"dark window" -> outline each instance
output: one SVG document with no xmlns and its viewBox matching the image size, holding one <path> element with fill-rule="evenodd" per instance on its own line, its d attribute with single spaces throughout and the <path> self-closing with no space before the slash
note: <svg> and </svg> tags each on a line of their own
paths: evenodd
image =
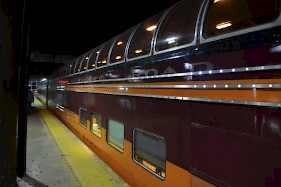
<svg viewBox="0 0 281 187">
<path fill-rule="evenodd" d="M 117 121 L 112 119 L 108 119 L 107 130 L 107 143 L 119 151 L 122 152 L 124 151 L 124 127 L 123 123 Z"/>
<path fill-rule="evenodd" d="M 65 65 L 64 68 L 64 75 L 68 75 L 70 65 Z"/>
<path fill-rule="evenodd" d="M 273 21 L 275 19 L 279 16 L 280 10 L 280 0 L 219 0 L 213 0 L 209 5 L 207 10 L 205 19 L 204 24 L 203 36 L 207 38 L 247 28 Z"/>
<path fill-rule="evenodd" d="M 165 139 L 161 137 L 155 135 L 138 129 L 134 129 L 134 135 L 133 148 L 134 146 L 133 155 L 134 160 L 138 163 L 143 167 L 147 169 L 155 175 L 162 179 L 166 178 L 165 177 L 166 169 L 166 146 Z"/>
<path fill-rule="evenodd" d="M 82 108 L 80 108 L 79 112 L 80 120 L 79 118 L 80 125 L 81 125 L 86 128 L 87 126 L 87 110 Z"/>
</svg>

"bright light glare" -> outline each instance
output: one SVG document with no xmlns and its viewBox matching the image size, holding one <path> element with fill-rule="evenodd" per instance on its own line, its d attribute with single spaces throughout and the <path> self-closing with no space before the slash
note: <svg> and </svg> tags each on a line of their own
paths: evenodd
<svg viewBox="0 0 281 187">
<path fill-rule="evenodd" d="M 232 26 L 232 25 L 231 21 L 227 21 L 227 22 L 220 23 L 216 25 L 216 29 L 224 29 L 224 28 Z"/>
<path fill-rule="evenodd" d="M 116 56 L 117 61 L 118 60 L 122 58 L 119 54 L 118 56 Z"/>
<path fill-rule="evenodd" d="M 145 29 L 148 31 L 152 31 L 156 29 L 157 27 L 157 25 L 151 25 L 153 26 L 149 26 L 149 27 Z"/>
<path fill-rule="evenodd" d="M 116 43 L 118 44 L 116 45 L 119 45 L 124 44 L 122 43 L 124 42 L 120 41 Z"/>
<path fill-rule="evenodd" d="M 139 50 L 135 50 L 135 53 L 141 53 L 142 51 L 142 49 L 137 49 Z"/>
<path fill-rule="evenodd" d="M 170 44 L 175 43 L 177 38 L 176 37 L 172 37 L 165 40 L 169 43 L 167 44 Z"/>
</svg>

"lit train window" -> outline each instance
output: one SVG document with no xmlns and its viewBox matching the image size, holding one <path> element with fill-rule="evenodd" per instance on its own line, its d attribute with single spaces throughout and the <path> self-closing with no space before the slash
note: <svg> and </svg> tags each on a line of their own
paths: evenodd
<svg viewBox="0 0 281 187">
<path fill-rule="evenodd" d="M 133 137 L 134 135 L 133 144 L 133 157 L 134 161 L 144 168 L 148 170 L 153 174 L 162 179 L 166 178 L 165 177 L 166 169 L 166 143 L 164 138 L 155 135 L 141 130 L 139 129 L 134 129 Z"/>
<path fill-rule="evenodd" d="M 80 72 L 88 70 L 87 69 L 87 63 L 89 59 L 90 52 L 87 52 L 83 57 L 80 67 L 81 71 Z"/>
<path fill-rule="evenodd" d="M 101 115 L 94 113 L 92 113 L 91 118 L 91 124 L 90 129 L 92 133 L 99 137 L 101 137 L 102 128 L 101 125 Z"/>
<path fill-rule="evenodd" d="M 88 70 L 93 69 L 97 68 L 96 67 L 96 60 L 98 55 L 99 55 L 102 45 L 98 47 L 93 50 L 92 51 L 90 55 L 90 58 L 88 62 L 87 67 Z"/>
<path fill-rule="evenodd" d="M 196 23 L 198 14 L 203 0 L 197 0 L 195 1 L 181 1 L 181 3 L 172 8 L 166 16 L 160 26 L 157 36 L 155 51 L 159 51 L 175 47 L 180 46 L 191 43 L 194 39 Z"/>
<path fill-rule="evenodd" d="M 206 38 L 215 36 L 235 31 L 263 24 L 272 21 L 277 18 L 280 12 L 280 0 L 213 0 L 209 5 L 204 22 L 203 36 Z"/>
<path fill-rule="evenodd" d="M 107 130 L 107 143 L 119 151 L 123 153 L 124 149 L 124 125 L 120 122 L 116 121 L 112 119 L 108 119 Z"/>
<path fill-rule="evenodd" d="M 80 108 L 79 111 L 79 121 L 80 125 L 81 125 L 86 128 L 87 126 L 87 110 L 82 108 Z"/>
<path fill-rule="evenodd" d="M 105 44 L 101 50 L 98 57 L 97 62 L 97 67 L 106 66 L 107 64 L 108 59 L 108 55 L 110 51 L 113 41 L 111 41 L 113 40 L 109 41 L 106 43 Z"/>
<path fill-rule="evenodd" d="M 156 29 L 158 25 L 159 20 L 161 17 L 163 13 L 162 13 L 155 16 L 154 16 L 141 24 L 140 26 L 133 35 L 133 36 L 130 42 L 127 56 L 129 60 L 130 59 L 135 58 L 142 56 L 146 56 L 150 54 L 151 52 L 152 38 Z"/>
<path fill-rule="evenodd" d="M 125 60 L 124 55 L 125 57 L 125 51 L 127 42 L 132 32 L 132 29 L 130 29 L 119 36 L 115 42 L 113 46 L 112 51 L 110 57 L 110 63 L 114 63 L 123 61 Z"/>
<path fill-rule="evenodd" d="M 75 67 L 73 74 L 74 73 L 79 73 L 81 71 L 80 67 L 82 59 L 80 56 L 75 65 Z"/>
</svg>

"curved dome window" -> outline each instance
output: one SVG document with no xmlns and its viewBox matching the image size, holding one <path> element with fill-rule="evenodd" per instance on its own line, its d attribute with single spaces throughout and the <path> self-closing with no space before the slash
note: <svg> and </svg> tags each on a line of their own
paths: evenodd
<svg viewBox="0 0 281 187">
<path fill-rule="evenodd" d="M 102 49 L 100 51 L 97 61 L 97 67 L 99 67 L 107 65 L 108 57 L 108 53 L 109 55 L 112 44 L 112 40 L 111 40 L 107 42 L 106 42 Z"/>
<path fill-rule="evenodd" d="M 127 41 L 128 43 L 129 38 L 131 35 L 133 29 L 131 29 L 121 34 L 114 43 L 110 57 L 110 63 L 114 63 L 123 61 L 125 60 L 124 55 L 125 57 L 125 52 Z"/>
<path fill-rule="evenodd" d="M 152 38 L 156 29 L 158 25 L 159 20 L 161 17 L 163 13 L 161 13 L 143 22 L 136 31 L 133 35 L 133 36 L 130 42 L 128 52 L 128 56 L 127 54 L 128 59 L 137 58 L 137 57 L 146 56 L 150 54 L 151 54 L 151 52 Z"/>
<path fill-rule="evenodd" d="M 195 1 L 182 1 L 173 7 L 168 13 L 165 17 L 163 21 L 160 25 L 159 30 L 157 34 L 155 50 L 159 51 L 175 47 L 180 46 L 191 43 L 194 40 L 196 23 L 199 12 L 202 4 L 202 0 L 197 0 Z"/>
<path fill-rule="evenodd" d="M 102 45 L 96 48 L 91 51 L 90 57 L 87 64 L 87 68 L 88 70 L 93 69 L 97 68 L 96 67 L 96 60 L 98 55 L 99 55 Z"/>
<path fill-rule="evenodd" d="M 70 63 L 69 70 L 69 74 L 71 74 L 75 73 L 74 69 L 75 71 L 75 66 L 76 64 L 79 59 L 76 59 L 71 65 Z"/>
<path fill-rule="evenodd" d="M 213 0 L 209 5 L 207 10 L 206 15 L 204 22 L 203 36 L 206 38 L 212 37 L 240 30 L 262 24 L 267 23 L 272 21 L 278 17 L 280 13 L 280 0 L 267 0 L 269 1 L 261 0 Z"/>
<path fill-rule="evenodd" d="M 66 66 L 66 69 L 65 72 L 66 70 L 65 75 L 67 75 L 71 74 L 71 70 L 73 67 L 73 63 L 70 64 Z"/>
<path fill-rule="evenodd" d="M 87 62 L 88 62 L 91 51 L 87 52 L 83 57 L 83 59 L 81 63 L 81 68 L 80 66 L 81 71 L 80 72 L 86 71 L 87 69 Z"/>
<path fill-rule="evenodd" d="M 78 73 L 82 70 L 80 68 L 81 62 L 81 58 L 80 56 L 75 65 L 74 72 L 72 73 Z"/>
</svg>

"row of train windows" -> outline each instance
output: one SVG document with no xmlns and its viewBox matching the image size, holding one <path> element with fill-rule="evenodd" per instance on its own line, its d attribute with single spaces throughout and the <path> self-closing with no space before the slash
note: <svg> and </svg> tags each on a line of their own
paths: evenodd
<svg viewBox="0 0 281 187">
<path fill-rule="evenodd" d="M 195 31 L 197 19 L 203 0 L 188 1 L 184 0 L 170 9 L 152 17 L 139 25 L 128 30 L 107 42 L 89 51 L 82 55 L 70 65 L 65 66 L 57 72 L 57 77 L 77 73 L 115 63 L 147 56 L 150 55 L 153 48 L 152 44 L 155 43 L 154 50 L 158 52 L 176 49 L 190 45 L 194 42 Z M 225 34 L 263 24 L 274 21 L 280 14 L 280 0 L 269 0 L 268 2 L 264 0 L 212 0 L 207 9 L 203 22 L 203 27 L 202 38 L 209 38 Z M 163 14 L 165 18 L 161 22 Z M 153 38 L 156 38 L 155 42 L 152 42 Z M 128 50 L 125 49 L 128 42 Z"/>
<path fill-rule="evenodd" d="M 133 148 L 133 160 L 138 164 L 153 174 L 161 179 L 165 179 L 166 167 L 166 146 L 165 139 L 161 137 L 151 133 L 135 128 L 133 132 L 133 140 L 132 144 Z M 124 123 L 109 118 L 107 121 L 107 126 L 106 139 L 108 144 L 122 153 L 124 152 Z M 101 115 L 96 113 L 91 113 L 90 127 L 90 131 L 95 135 L 100 138 L 102 136 Z M 79 119 L 80 125 L 86 128 L 87 126 L 87 110 L 80 107 L 79 115 Z"/>
</svg>

